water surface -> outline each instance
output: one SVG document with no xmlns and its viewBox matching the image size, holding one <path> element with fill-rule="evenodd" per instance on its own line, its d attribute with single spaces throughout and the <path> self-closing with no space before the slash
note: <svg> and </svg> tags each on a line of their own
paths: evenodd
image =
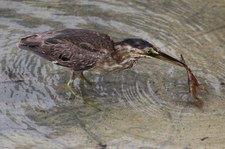
<svg viewBox="0 0 225 149">
<path fill-rule="evenodd" d="M 34 149 L 43 148 L 50 149 L 75 148 L 104 148 L 104 144 L 109 148 L 117 148 L 121 149 L 132 148 L 169 148 L 173 149 L 216 148 L 225 148 L 225 45 L 225 20 L 224 16 L 225 10 L 225 2 L 213 0 L 159 0 L 145 1 L 132 0 L 128 2 L 124 0 L 100 1 L 77 0 L 61 1 L 57 0 L 49 1 L 33 1 L 0 0 L 0 76 L 0 148 Z M 68 69 L 55 65 L 27 51 L 17 50 L 16 45 L 20 37 L 33 33 L 63 28 L 83 28 L 95 30 L 109 34 L 115 40 L 120 40 L 127 37 L 136 37 L 145 39 L 159 47 L 163 51 L 177 58 L 182 54 L 185 58 L 187 63 L 202 84 L 207 88 L 208 93 L 201 91 L 200 95 L 205 104 L 202 111 L 187 103 L 188 92 L 187 79 L 185 70 L 154 59 L 141 59 L 136 66 L 129 70 L 113 73 L 100 73 L 84 72 L 88 79 L 93 82 L 94 86 L 77 79 L 74 84 L 79 91 L 80 98 L 73 97 L 67 89 L 66 84 L 69 79 L 70 73 Z M 88 98 L 94 100 L 100 111 L 83 103 L 82 98 Z"/>
</svg>

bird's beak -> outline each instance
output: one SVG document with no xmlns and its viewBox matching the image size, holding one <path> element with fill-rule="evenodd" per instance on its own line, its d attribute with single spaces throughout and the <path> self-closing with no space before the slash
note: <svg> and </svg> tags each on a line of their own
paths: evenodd
<svg viewBox="0 0 225 149">
<path fill-rule="evenodd" d="M 166 54 L 157 50 L 153 50 L 152 48 L 151 52 L 148 52 L 147 55 L 151 57 L 159 59 L 164 61 L 169 62 L 176 65 L 183 67 L 186 66 L 184 63 Z"/>
</svg>

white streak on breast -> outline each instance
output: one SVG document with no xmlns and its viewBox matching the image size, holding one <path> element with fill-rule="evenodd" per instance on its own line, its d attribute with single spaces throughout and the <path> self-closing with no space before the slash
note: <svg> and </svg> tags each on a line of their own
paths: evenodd
<svg viewBox="0 0 225 149">
<path fill-rule="evenodd" d="M 52 61 L 53 64 L 57 64 L 59 62 L 57 61 Z"/>
</svg>

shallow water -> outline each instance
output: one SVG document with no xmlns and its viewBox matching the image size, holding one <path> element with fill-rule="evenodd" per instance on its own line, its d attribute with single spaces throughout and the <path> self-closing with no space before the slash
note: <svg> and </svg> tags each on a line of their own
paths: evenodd
<svg viewBox="0 0 225 149">
<path fill-rule="evenodd" d="M 218 148 L 225 148 L 225 35 L 225 1 L 219 0 L 176 0 L 128 1 L 90 1 L 86 0 L 64 1 L 55 0 L 50 2 L 45 0 L 33 1 L 0 0 L 0 47 L 1 53 L 0 58 L 1 62 L 0 67 L 0 148 L 36 149 L 43 148 L 50 149 L 75 148 L 104 148 L 104 144 L 109 148 L 117 148 L 121 149 L 132 148 L 169 148 L 173 149 Z M 74 83 L 82 98 L 93 99 L 100 111 L 83 103 L 82 99 L 73 97 L 65 87 L 71 73 L 67 69 L 53 64 L 27 51 L 17 50 L 16 45 L 20 37 L 28 34 L 62 28 L 89 28 L 109 34 L 113 39 L 118 40 L 128 37 L 137 37 L 145 39 L 161 48 L 161 50 L 177 58 L 183 53 L 187 63 L 202 84 L 207 88 L 208 93 L 201 91 L 200 95 L 205 104 L 202 111 L 187 102 L 188 90 L 186 72 L 185 70 L 154 59 L 142 59 L 132 69 L 121 72 L 111 73 L 98 73 L 86 72 L 85 75 L 95 84 L 92 86 L 78 79 Z"/>
</svg>

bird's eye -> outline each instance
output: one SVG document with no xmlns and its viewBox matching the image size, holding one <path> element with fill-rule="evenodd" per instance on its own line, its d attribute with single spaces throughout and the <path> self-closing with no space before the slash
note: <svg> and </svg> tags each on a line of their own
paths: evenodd
<svg viewBox="0 0 225 149">
<path fill-rule="evenodd" d="M 154 49 L 152 47 L 148 47 L 147 49 L 146 47 L 146 52 L 148 55 L 153 53 Z"/>
<path fill-rule="evenodd" d="M 149 56 L 152 52 L 151 48 L 150 50 L 147 50 L 146 52 Z"/>
<path fill-rule="evenodd" d="M 152 48 L 150 48 L 146 51 L 147 55 L 155 55 L 159 54 L 158 51 L 157 51 Z"/>
</svg>

